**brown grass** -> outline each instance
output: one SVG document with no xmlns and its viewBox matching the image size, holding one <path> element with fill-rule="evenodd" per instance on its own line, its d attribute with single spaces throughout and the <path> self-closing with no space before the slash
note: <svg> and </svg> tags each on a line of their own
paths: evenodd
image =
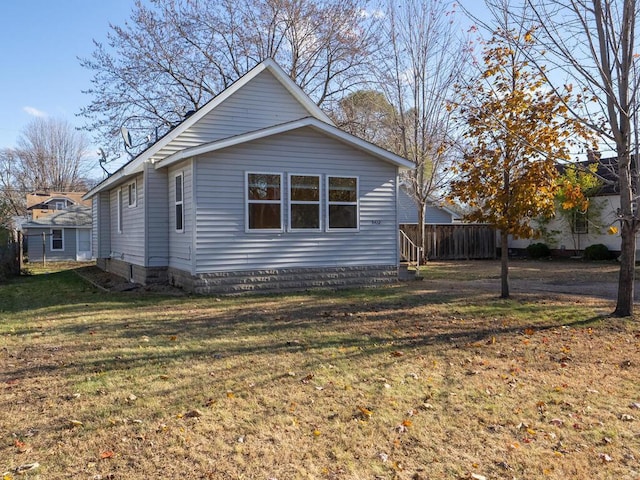
<svg viewBox="0 0 640 480">
<path fill-rule="evenodd" d="M 103 293 L 68 272 L 35 275 L 0 287 L 0 471 L 8 479 L 129 479 L 164 478 L 199 479 L 458 479 L 481 475 L 487 478 L 583 478 L 640 479 L 640 387 L 640 328 L 636 321 L 606 318 L 613 302 L 595 297 L 544 292 L 517 293 L 512 300 L 498 300 L 482 281 L 497 267 L 493 261 L 464 266 L 465 279 L 452 281 L 451 270 L 457 264 L 432 264 L 426 280 L 379 289 L 232 298 L 194 297 L 177 298 L 137 292 Z M 559 283 L 560 273 L 539 280 L 535 272 L 549 270 L 530 263 L 524 277 L 529 281 Z M 586 268 L 579 277 L 606 278 L 609 263 Z M 36 461 L 40 466 L 19 476 L 14 469 Z"/>
</svg>

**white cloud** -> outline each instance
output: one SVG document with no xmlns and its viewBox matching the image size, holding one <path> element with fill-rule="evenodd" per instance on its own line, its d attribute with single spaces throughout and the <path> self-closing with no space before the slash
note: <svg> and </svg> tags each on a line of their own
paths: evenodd
<svg viewBox="0 0 640 480">
<path fill-rule="evenodd" d="M 44 118 L 49 116 L 46 112 L 42 111 L 30 106 L 26 106 L 22 108 L 26 113 L 32 116 L 37 117 Z"/>
</svg>

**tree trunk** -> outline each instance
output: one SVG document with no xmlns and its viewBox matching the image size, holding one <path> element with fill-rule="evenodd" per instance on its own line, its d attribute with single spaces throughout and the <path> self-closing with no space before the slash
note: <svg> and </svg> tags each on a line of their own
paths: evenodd
<svg viewBox="0 0 640 480">
<path fill-rule="evenodd" d="M 634 298 L 635 260 L 636 255 L 635 246 L 635 231 L 631 225 L 622 221 L 620 266 L 619 277 L 617 303 L 616 308 L 612 315 L 619 317 L 633 316 Z"/>
<path fill-rule="evenodd" d="M 418 201 L 418 222 L 417 243 L 418 247 L 422 249 L 420 253 L 422 257 L 419 261 L 423 264 L 426 260 L 425 235 L 425 220 L 424 222 L 425 214 L 425 205 L 420 201 Z"/>
<path fill-rule="evenodd" d="M 505 231 L 501 231 L 501 293 L 500 298 L 509 298 L 510 294 L 509 292 L 508 263 L 508 233 Z"/>
</svg>

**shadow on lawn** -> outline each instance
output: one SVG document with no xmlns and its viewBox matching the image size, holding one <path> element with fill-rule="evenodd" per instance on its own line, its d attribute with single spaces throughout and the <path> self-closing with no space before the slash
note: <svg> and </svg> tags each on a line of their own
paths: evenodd
<svg viewBox="0 0 640 480">
<path fill-rule="evenodd" d="M 363 356 L 376 355 L 387 356 L 389 363 L 398 351 L 409 356 L 424 348 L 434 351 L 470 347 L 491 342 L 503 336 L 521 333 L 530 328 L 539 332 L 562 327 L 584 327 L 601 320 L 601 315 L 561 323 L 555 320 L 525 322 L 483 318 L 465 320 L 453 305 L 451 312 L 426 315 L 423 308 L 435 303 L 417 289 L 390 288 L 377 290 L 381 294 L 372 299 L 371 290 L 346 292 L 334 297 L 326 292 L 309 295 L 270 296 L 268 301 L 280 305 L 274 308 L 267 305 L 266 297 L 244 296 L 242 302 L 229 307 L 223 299 L 218 307 L 213 299 L 198 298 L 198 305 L 206 305 L 200 310 L 187 304 L 194 299 L 157 299 L 133 305 L 123 297 L 105 306 L 105 300 L 113 298 L 107 294 L 97 295 L 96 300 L 100 305 L 58 304 L 53 310 L 58 318 L 47 335 L 73 340 L 59 347 L 53 347 L 46 361 L 17 366 L 9 374 L 18 377 L 59 372 L 78 373 L 119 371 L 152 366 L 159 368 L 180 361 L 205 361 L 213 364 L 230 361 L 249 361 L 256 356 L 307 353 L 299 368 L 314 368 L 324 352 L 332 351 L 333 360 L 355 360 Z M 105 310 L 123 310 L 117 320 L 102 320 L 96 316 Z M 455 302 L 462 297 L 458 294 L 437 296 L 437 303 Z M 551 305 L 539 305 L 537 313 L 543 315 L 560 307 Z M 34 334 L 33 328 L 26 326 L 14 334 Z M 506 311 L 519 305 L 502 303 Z"/>
<path fill-rule="evenodd" d="M 66 343 L 49 356 L 49 360 L 13 369 L 10 375 L 23 376 L 37 372 L 67 370 L 94 372 L 135 368 L 151 364 L 161 365 L 186 359 L 203 359 L 214 362 L 221 359 L 302 352 L 317 353 L 327 350 L 338 351 L 343 359 L 373 354 L 391 354 L 399 350 L 409 352 L 422 348 L 441 349 L 460 348 L 531 329 L 542 331 L 566 326 L 579 327 L 591 325 L 604 317 L 576 318 L 573 307 L 497 300 L 487 292 L 473 292 L 445 287 L 439 291 L 435 282 L 426 286 L 422 282 L 369 289 L 332 292 L 322 291 L 282 295 L 231 297 L 220 300 L 212 297 L 170 297 L 134 292 L 104 293 L 80 278 L 72 271 L 24 277 L 0 287 L 0 315 L 32 311 L 43 319 L 12 326 L 11 335 L 43 335 L 43 342 L 50 338 Z M 561 318 L 565 320 L 502 321 L 501 317 L 519 309 L 533 318 Z M 72 359 L 68 363 L 56 361 L 57 352 L 65 349 Z M 443 309 L 442 304 L 450 304 L 451 308 Z M 45 318 L 55 317 L 55 324 Z"/>
</svg>

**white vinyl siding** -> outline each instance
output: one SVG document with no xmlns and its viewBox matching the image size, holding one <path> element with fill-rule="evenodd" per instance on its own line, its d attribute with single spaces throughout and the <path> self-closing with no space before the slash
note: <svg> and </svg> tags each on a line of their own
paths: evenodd
<svg viewBox="0 0 640 480">
<path fill-rule="evenodd" d="M 193 173 L 190 159 L 176 165 L 169 169 L 167 178 L 168 188 L 168 192 L 167 211 L 170 212 L 169 217 L 169 266 L 177 268 L 181 270 L 192 271 L 192 250 L 193 236 L 195 232 L 193 218 Z M 176 179 L 177 175 L 182 175 L 182 194 L 183 202 L 182 206 L 183 222 L 183 228 L 179 231 L 176 230 L 176 220 L 175 215 L 176 201 Z M 242 186 L 239 194 L 243 195 Z M 213 184 L 209 188 L 213 189 Z"/>
<path fill-rule="evenodd" d="M 110 239 L 110 256 L 138 265 L 145 265 L 145 233 L 144 198 L 145 194 L 142 179 L 144 175 L 140 174 L 135 178 L 137 184 L 138 208 L 124 208 L 127 195 L 127 182 L 111 190 L 110 198 L 112 225 L 116 225 Z"/>
<path fill-rule="evenodd" d="M 124 218 L 123 211 L 123 192 L 121 187 L 117 191 L 117 230 L 119 234 L 123 234 L 123 222 Z"/>
<path fill-rule="evenodd" d="M 271 137 L 198 157 L 195 162 L 197 201 L 196 219 L 198 230 L 195 246 L 197 273 L 268 268 L 381 265 L 395 265 L 397 261 L 397 220 L 395 200 L 397 168 L 308 128 Z M 320 175 L 322 184 L 321 191 L 325 192 L 327 175 L 338 176 L 357 176 L 359 180 L 359 231 L 306 231 L 266 233 L 245 230 L 245 174 L 252 171 L 280 172 L 287 183 L 289 174 L 302 175 Z M 326 218 L 326 203 L 321 203 L 321 218 Z M 288 192 L 289 184 L 283 186 L 283 192 Z M 290 209 L 284 208 L 284 214 L 288 217 Z M 283 224 L 288 225 L 288 218 L 283 218 Z"/>
<path fill-rule="evenodd" d="M 169 219 L 170 211 L 168 207 L 168 183 L 166 170 L 156 170 L 150 165 L 145 168 L 145 198 L 140 200 L 145 202 L 145 221 L 147 226 L 146 233 L 147 256 L 146 263 L 150 267 L 165 266 L 168 264 L 168 239 Z"/>
<path fill-rule="evenodd" d="M 269 71 L 265 70 L 258 75 L 250 82 L 181 134 L 163 149 L 156 154 L 153 158 L 161 159 L 179 150 L 228 137 L 307 117 L 309 113 L 286 89 Z"/>
</svg>

